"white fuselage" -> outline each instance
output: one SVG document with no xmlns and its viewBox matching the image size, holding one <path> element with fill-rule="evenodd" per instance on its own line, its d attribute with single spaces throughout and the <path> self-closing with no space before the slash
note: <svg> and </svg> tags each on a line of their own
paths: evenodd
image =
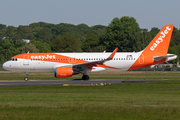
<svg viewBox="0 0 180 120">
<path fill-rule="evenodd" d="M 40 59 L 34 59 L 28 58 L 30 59 L 17 58 L 17 61 L 8 61 L 3 64 L 3 68 L 7 70 L 19 72 L 55 72 L 55 68 L 58 67 L 66 65 L 74 65 L 78 63 L 79 63 L 79 61 L 89 62 L 98 61 L 104 59 L 105 59 L 112 53 L 53 53 L 59 55 L 67 56 L 69 58 L 64 58 L 58 57 L 60 58 L 46 60 Z M 117 52 L 112 60 L 108 61 L 107 60 L 104 64 L 109 67 L 93 66 L 94 69 L 88 69 L 87 73 L 88 72 L 94 72 L 111 70 L 115 70 L 124 71 L 129 69 L 138 58 L 141 53 L 142 52 L 135 53 L 129 52 L 119 53 Z M 142 60 L 138 62 L 140 63 L 138 64 L 143 64 L 143 60 Z"/>
</svg>

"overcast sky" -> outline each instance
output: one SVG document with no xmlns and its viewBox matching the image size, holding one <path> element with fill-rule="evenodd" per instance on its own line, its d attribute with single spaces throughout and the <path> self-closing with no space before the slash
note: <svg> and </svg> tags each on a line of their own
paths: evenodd
<svg viewBox="0 0 180 120">
<path fill-rule="evenodd" d="M 180 0 L 0 0 L 1 5 L 0 6 L 0 24 L 4 24 L 8 26 L 10 25 L 15 26 L 24 25 L 28 25 L 35 22 L 44 22 L 56 24 L 63 23 L 68 23 L 76 25 L 83 23 L 89 26 L 100 25 L 104 25 L 108 26 L 112 19 L 116 17 L 120 18 L 124 16 L 134 17 L 141 28 L 146 28 L 150 30 L 153 27 L 157 27 L 160 29 L 166 24 L 174 24 L 176 28 L 180 29 Z"/>
</svg>

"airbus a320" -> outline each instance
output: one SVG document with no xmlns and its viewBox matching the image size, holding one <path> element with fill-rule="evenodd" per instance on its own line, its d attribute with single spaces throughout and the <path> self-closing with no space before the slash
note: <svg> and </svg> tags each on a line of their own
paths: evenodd
<svg viewBox="0 0 180 120">
<path fill-rule="evenodd" d="M 176 59 L 178 55 L 171 54 L 167 54 L 172 33 L 174 25 L 165 25 L 161 30 L 149 44 L 145 49 L 139 52 L 117 52 L 118 48 L 114 48 L 116 49 L 111 53 L 110 52 L 94 53 L 29 53 L 21 54 L 14 56 L 8 61 L 3 64 L 3 68 L 7 70 L 18 72 L 26 72 L 26 75 L 24 79 L 26 82 L 28 79 L 28 73 L 31 72 L 54 72 L 54 76 L 58 78 L 63 78 L 70 77 L 73 75 L 83 73 L 82 80 L 89 80 L 89 77 L 87 73 L 91 72 L 110 71 L 127 71 L 141 68 L 157 64 Z"/>
</svg>

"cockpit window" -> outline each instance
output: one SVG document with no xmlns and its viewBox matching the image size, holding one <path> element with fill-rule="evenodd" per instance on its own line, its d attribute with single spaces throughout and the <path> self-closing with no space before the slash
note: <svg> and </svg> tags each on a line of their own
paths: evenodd
<svg viewBox="0 0 180 120">
<path fill-rule="evenodd" d="M 8 61 L 17 61 L 19 59 L 15 58 L 12 58 Z"/>
</svg>

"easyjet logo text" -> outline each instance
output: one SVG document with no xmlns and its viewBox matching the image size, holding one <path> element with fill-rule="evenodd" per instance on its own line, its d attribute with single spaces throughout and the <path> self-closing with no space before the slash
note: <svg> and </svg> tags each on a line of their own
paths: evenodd
<svg viewBox="0 0 180 120">
<path fill-rule="evenodd" d="M 38 56 L 31 56 L 31 59 L 55 59 L 57 57 L 54 55 L 38 55 L 40 56 L 36 55 Z"/>
<path fill-rule="evenodd" d="M 165 30 L 161 32 L 159 37 L 155 42 L 154 44 L 153 42 L 153 44 L 150 48 L 151 51 L 154 51 L 157 46 L 161 43 L 162 43 L 164 38 L 165 38 L 166 34 L 168 34 L 171 29 L 171 27 L 170 29 L 168 25 Z"/>
</svg>

